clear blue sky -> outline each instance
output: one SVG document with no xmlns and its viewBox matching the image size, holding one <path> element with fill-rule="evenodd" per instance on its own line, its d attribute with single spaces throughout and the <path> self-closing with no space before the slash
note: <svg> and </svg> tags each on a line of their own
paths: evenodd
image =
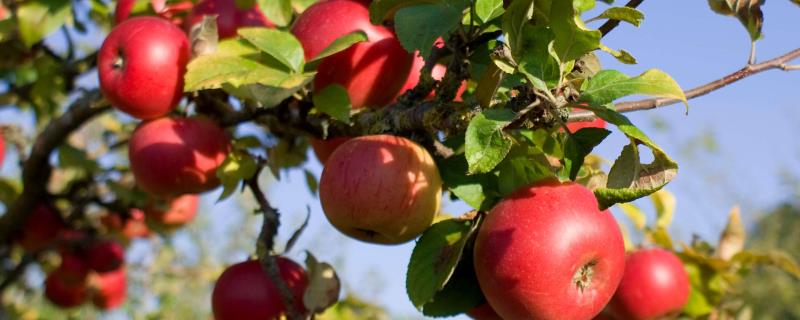
<svg viewBox="0 0 800 320">
<path fill-rule="evenodd" d="M 762 210 L 790 197 L 793 190 L 782 184 L 780 175 L 787 172 L 800 177 L 800 146 L 797 142 L 800 102 L 800 72 L 769 71 L 744 80 L 704 97 L 690 101 L 691 108 L 687 117 L 682 106 L 671 106 L 655 111 L 645 111 L 629 114 L 630 118 L 667 151 L 680 165 L 679 176 L 666 188 L 675 194 L 678 200 L 675 223 L 671 231 L 678 239 L 687 240 L 695 233 L 713 242 L 724 225 L 728 210 L 735 204 L 741 204 L 746 223 L 751 222 Z M 685 90 L 720 77 L 742 67 L 747 60 L 749 45 L 748 35 L 736 19 L 717 15 L 708 10 L 706 1 L 658 1 L 648 0 L 640 8 L 647 16 L 640 28 L 624 24 L 612 32 L 603 42 L 611 48 L 629 50 L 640 62 L 634 66 L 621 65 L 605 54 L 600 54 L 605 66 L 634 75 L 651 68 L 658 68 L 670 73 Z M 302 171 L 295 170 L 269 186 L 269 198 L 285 216 L 279 237 L 283 243 L 302 220 L 309 205 L 311 209 L 310 225 L 290 256 L 302 262 L 304 249 L 310 249 L 319 259 L 333 262 L 344 282 L 344 289 L 384 306 L 401 318 L 421 319 L 405 295 L 405 271 L 413 244 L 389 247 L 364 244 L 339 235 L 326 221 L 317 200 L 308 193 Z M 765 6 L 765 37 L 758 45 L 758 60 L 766 60 L 800 46 L 797 34 L 800 8 L 789 1 L 769 1 Z M 230 201 L 212 206 L 218 191 L 206 197 L 209 209 L 204 212 L 213 223 L 212 236 L 220 236 L 237 222 L 243 213 Z M 617 156 L 626 140 L 617 131 L 596 151 L 611 161 Z M 710 152 L 702 147 L 691 147 L 703 137 L 712 137 L 717 143 L 716 151 Z M 443 209 L 457 215 L 467 210 L 465 205 L 451 204 Z M 2 170 L 3 175 L 16 174 L 12 156 Z M 318 176 L 321 171 L 320 165 L 314 159 L 305 167 Z M 638 202 L 649 209 L 647 200 Z M 233 258 L 244 259 L 243 253 Z"/>
</svg>

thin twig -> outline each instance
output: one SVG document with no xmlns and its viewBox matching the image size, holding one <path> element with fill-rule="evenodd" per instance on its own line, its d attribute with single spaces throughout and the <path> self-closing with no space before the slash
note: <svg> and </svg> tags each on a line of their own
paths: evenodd
<svg viewBox="0 0 800 320">
<path fill-rule="evenodd" d="M 294 307 L 294 298 L 285 281 L 281 278 L 279 267 L 275 258 L 271 253 L 274 245 L 274 239 L 277 233 L 279 225 L 279 213 L 276 209 L 272 207 L 258 184 L 258 178 L 264 163 L 260 163 L 258 171 L 251 178 L 246 180 L 247 185 L 253 194 L 262 212 L 263 218 L 262 225 L 257 244 L 257 251 L 260 255 L 259 260 L 263 269 L 268 275 L 279 291 L 286 311 L 287 318 L 291 320 L 300 319 L 305 319 Z"/>
<path fill-rule="evenodd" d="M 748 65 L 737 71 L 716 80 L 684 92 L 687 99 L 691 99 L 705 95 L 737 81 L 761 72 L 773 69 L 778 69 L 787 71 L 800 69 L 795 66 L 788 66 L 787 63 L 795 59 L 800 58 L 800 48 L 791 51 L 779 57 L 756 64 Z M 618 103 L 615 107 L 617 111 L 622 113 L 642 110 L 646 110 L 674 104 L 681 102 L 681 100 L 665 98 L 657 98 L 655 99 L 646 99 L 642 100 Z M 590 121 L 596 119 L 592 112 L 583 111 L 571 114 L 569 118 L 569 122 Z"/>
<path fill-rule="evenodd" d="M 602 32 L 600 33 L 604 36 L 614 29 L 620 24 L 620 20 L 611 19 L 611 20 L 606 21 L 598 30 Z M 625 6 L 627 7 L 634 8 L 638 7 L 644 0 L 630 0 Z"/>
</svg>

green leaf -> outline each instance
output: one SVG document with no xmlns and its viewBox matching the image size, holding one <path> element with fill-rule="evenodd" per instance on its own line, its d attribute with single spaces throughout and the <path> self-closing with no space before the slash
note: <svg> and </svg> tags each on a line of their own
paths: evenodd
<svg viewBox="0 0 800 320">
<path fill-rule="evenodd" d="M 450 1 L 437 1 L 437 3 L 408 6 L 401 9 L 395 14 L 395 30 L 399 40 L 403 47 L 409 52 L 419 51 L 422 57 L 426 57 L 430 54 L 433 43 L 440 37 L 446 36 L 450 32 L 456 29 L 460 24 L 463 12 L 469 1 L 465 0 L 452 0 Z"/>
<path fill-rule="evenodd" d="M 466 131 L 465 146 L 465 152 L 470 174 L 479 173 L 485 173 L 490 171 L 505 158 L 512 146 L 512 139 L 502 130 L 515 119 L 515 115 L 512 111 L 505 109 L 488 109 L 474 117 L 470 122 Z"/>
<path fill-rule="evenodd" d="M 662 189 L 650 195 L 650 198 L 655 208 L 657 220 L 656 221 L 656 227 L 667 229 L 671 224 L 673 219 L 676 202 L 674 195 L 666 190 Z"/>
<path fill-rule="evenodd" d="M 563 157 L 564 170 L 569 173 L 569 178 L 574 181 L 577 177 L 586 156 L 612 132 L 602 128 L 583 128 L 572 134 L 569 134 L 564 145 L 564 159 Z"/>
<path fill-rule="evenodd" d="M 504 12 L 502 0 L 476 0 L 475 3 L 475 11 L 478 18 L 484 23 L 486 23 L 499 16 Z"/>
<path fill-rule="evenodd" d="M 597 30 L 590 30 L 584 24 L 579 15 L 573 7 L 573 2 L 569 1 L 554 1 L 551 6 L 550 19 L 550 24 L 555 36 L 554 48 L 560 60 L 564 62 L 577 59 L 585 54 L 598 48 L 600 44 L 601 32 Z"/>
<path fill-rule="evenodd" d="M 638 27 L 644 19 L 644 14 L 640 11 L 634 8 L 628 7 L 613 7 L 606 10 L 598 16 L 589 20 L 604 19 L 610 19 L 622 21 L 626 22 Z"/>
<path fill-rule="evenodd" d="M 318 181 L 315 175 L 311 172 L 307 170 L 304 170 L 304 173 L 307 187 L 308 187 L 310 193 L 315 197 L 317 196 L 318 190 Z"/>
<path fill-rule="evenodd" d="M 516 150 L 521 148 L 513 148 L 511 153 L 499 164 L 497 169 L 498 181 L 498 190 L 503 197 L 519 189 L 519 188 L 547 178 L 551 178 L 555 176 L 553 172 L 542 163 L 547 161 L 543 153 L 531 155 L 516 155 Z"/>
<path fill-rule="evenodd" d="M 331 116 L 335 119 L 348 124 L 350 123 L 350 111 L 352 106 L 346 89 L 340 85 L 336 84 L 331 84 L 313 95 L 313 103 L 317 110 Z"/>
<path fill-rule="evenodd" d="M 344 35 L 336 39 L 321 52 L 310 60 L 308 62 L 307 69 L 315 69 L 319 62 L 324 58 L 347 49 L 352 45 L 356 43 L 367 41 L 368 39 L 367 35 L 362 31 L 356 31 Z"/>
<path fill-rule="evenodd" d="M 72 19 L 71 8 L 72 1 L 66 0 L 33 0 L 31 1 L 20 2 L 17 11 L 17 19 L 19 27 L 19 32 L 23 42 L 27 47 L 31 47 Z"/>
<path fill-rule="evenodd" d="M 304 53 L 303 48 L 299 41 L 289 32 L 272 29 L 259 27 L 255 28 L 241 28 L 236 31 L 239 35 L 254 45 L 255 47 L 271 56 L 295 72 L 300 72 L 303 70 L 304 58 Z"/>
<path fill-rule="evenodd" d="M 514 58 L 518 63 L 518 68 L 535 87 L 541 90 L 546 91 L 549 87 L 553 87 L 560 81 L 561 73 L 560 63 L 555 56 L 551 54 L 552 44 L 555 37 L 551 30 L 542 26 L 525 25 L 524 29 L 518 50 L 512 52 Z"/>
<path fill-rule="evenodd" d="M 413 305 L 419 309 L 434 298 L 435 294 L 443 288 L 453 273 L 471 234 L 477 230 L 478 220 L 460 219 L 451 219 L 436 223 L 425 231 L 418 241 L 412 253 L 408 268 L 406 283 L 407 293 Z"/>
<path fill-rule="evenodd" d="M 614 57 L 620 62 L 626 64 L 636 64 L 637 62 L 635 58 L 628 52 L 622 49 L 618 51 L 610 48 L 602 44 L 601 43 L 600 49 L 605 52 L 610 54 Z"/>
<path fill-rule="evenodd" d="M 636 229 L 640 230 L 644 230 L 646 223 L 646 214 L 637 206 L 631 203 L 619 203 L 618 206 L 633 224 Z"/>
<path fill-rule="evenodd" d="M 763 15 L 761 8 L 765 2 L 765 0 L 708 0 L 709 5 L 714 12 L 724 15 L 737 17 L 742 24 L 746 29 L 752 41 L 760 39 L 762 35 Z"/>
<path fill-rule="evenodd" d="M 519 50 L 524 44 L 525 27 L 529 22 L 532 17 L 534 10 L 534 0 L 514 0 L 507 9 L 502 22 L 503 29 L 505 33 L 505 38 L 512 53 L 512 54 Z"/>
<path fill-rule="evenodd" d="M 573 5 L 576 11 L 576 12 L 581 13 L 588 11 L 594 8 L 595 6 L 595 0 L 573 0 Z"/>
<path fill-rule="evenodd" d="M 17 200 L 22 189 L 21 181 L 16 179 L 7 179 L 0 177 L 0 201 L 8 208 L 11 204 Z"/>
<path fill-rule="evenodd" d="M 235 150 L 227 155 L 227 157 L 217 170 L 216 174 L 220 180 L 223 187 L 223 192 L 217 201 L 221 201 L 229 197 L 238 187 L 243 180 L 251 178 L 257 172 L 257 165 L 255 160 L 246 152 Z"/>
<path fill-rule="evenodd" d="M 304 87 L 313 80 L 314 73 L 306 74 L 291 74 L 277 83 L 277 85 L 264 85 L 259 83 L 236 86 L 232 84 L 223 83 L 222 87 L 227 92 L 242 99 L 257 101 L 263 107 L 272 107 L 277 105 L 287 98 L 291 96 L 300 89 Z"/>
<path fill-rule="evenodd" d="M 498 198 L 490 192 L 496 189 L 497 184 L 495 175 L 489 174 L 479 174 L 467 175 L 468 167 L 466 159 L 463 154 L 455 155 L 443 160 L 437 165 L 440 171 L 442 179 L 451 192 L 474 209 L 479 210 L 489 209 Z"/>
<path fill-rule="evenodd" d="M 625 146 L 610 170 L 606 187 L 594 190 L 601 208 L 606 208 L 616 203 L 629 202 L 657 191 L 673 179 L 677 173 L 678 165 L 656 144 L 640 130 L 630 122 L 629 118 L 609 108 L 590 104 L 580 107 L 593 111 L 596 115 L 609 123 L 616 125 L 623 133 L 631 139 L 631 143 Z M 653 152 L 654 162 L 647 164 L 641 164 L 639 150 L 640 143 L 646 146 Z"/>
<path fill-rule="evenodd" d="M 75 168 L 84 170 L 90 172 L 98 171 L 100 168 L 96 161 L 89 158 L 85 151 L 76 148 L 68 144 L 63 144 L 58 148 L 59 166 L 63 168 Z"/>
<path fill-rule="evenodd" d="M 371 24 L 380 25 L 386 20 L 391 20 L 396 12 L 404 7 L 431 3 L 431 0 L 373 0 L 369 7 Z M 438 3 L 442 1 L 434 1 Z"/>
<path fill-rule="evenodd" d="M 293 13 L 292 4 L 292 0 L 258 0 L 258 5 L 266 17 L 277 26 L 282 27 L 288 26 L 291 21 Z"/>
<path fill-rule="evenodd" d="M 795 277 L 796 279 L 800 279 L 800 267 L 792 257 L 783 251 L 773 250 L 774 251 L 762 252 L 743 251 L 733 256 L 731 261 L 740 263 L 751 266 L 756 265 L 770 265 L 779 268 Z"/>
<path fill-rule="evenodd" d="M 651 69 L 636 77 L 632 78 L 616 70 L 603 70 L 583 83 L 581 90 L 581 100 L 600 105 L 606 104 L 628 95 L 639 94 L 663 98 L 668 98 L 677 99 L 683 101 L 688 107 L 688 103 L 684 94 L 679 85 L 667 74 L 662 71 L 655 69 Z"/>
<path fill-rule="evenodd" d="M 689 277 L 691 288 L 689 297 L 687 303 L 684 307 L 683 312 L 692 317 L 697 318 L 711 313 L 714 309 L 713 305 L 709 302 L 704 293 L 704 282 L 702 272 L 699 266 L 693 263 L 686 263 L 685 268 Z"/>
</svg>

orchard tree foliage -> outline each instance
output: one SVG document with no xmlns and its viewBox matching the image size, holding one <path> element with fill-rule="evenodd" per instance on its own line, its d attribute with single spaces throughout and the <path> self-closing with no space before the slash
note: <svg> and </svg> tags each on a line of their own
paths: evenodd
<svg viewBox="0 0 800 320">
<path fill-rule="evenodd" d="M 168 234 L 192 221 L 198 208 L 197 195 L 220 187 L 221 199 L 251 193 L 263 218 L 253 259 L 214 271 L 190 269 L 185 271 L 216 284 L 210 304 L 217 319 L 292 318 L 356 319 L 385 317 L 381 311 L 354 298 L 340 299 L 339 271 L 309 252 L 304 264 L 284 258 L 274 242 L 281 216 L 262 191 L 258 176 L 269 174 L 278 178 L 288 170 L 303 170 L 310 147 L 325 167 L 321 178 L 305 171 L 309 188 L 318 194 L 331 226 L 354 238 L 383 246 L 417 240 L 405 275 L 409 300 L 427 317 L 467 314 L 479 319 L 565 318 L 590 319 L 598 315 L 622 319 L 669 317 L 725 319 L 744 316 L 751 311 L 737 286 L 754 264 L 774 265 L 797 279 L 800 269 L 791 256 L 778 251 L 745 250 L 745 230 L 735 208 L 718 242 L 675 243 L 668 233 L 676 201 L 664 188 L 678 173 L 678 163 L 623 114 L 681 103 L 689 109 L 689 100 L 765 70 L 797 70 L 800 47 L 758 64 L 755 47 L 762 34 L 764 1 L 708 0 L 711 10 L 738 19 L 751 37 L 752 49 L 743 69 L 688 91 L 655 66 L 635 76 L 603 68 L 598 57 L 607 54 L 625 64 L 637 64 L 633 53 L 603 44 L 616 27 L 637 27 L 646 18 L 638 0 L 620 4 L 610 0 L 320 0 L 121 0 L 117 2 L 54 0 L 3 0 L 0 12 L 0 106 L 32 113 L 37 123 L 32 137 L 12 123 L 0 126 L 0 163 L 8 145 L 19 153 L 20 179 L 0 178 L 0 274 L 1 314 L 13 316 L 20 301 L 4 293 L 16 286 L 29 264 L 40 264 L 47 273 L 41 293 L 56 306 L 69 309 L 91 301 L 100 310 L 115 308 L 126 301 L 127 279 L 123 244 L 134 238 Z M 613 130 L 625 135 L 630 142 L 609 162 L 591 154 Z M 621 228 L 606 209 L 618 205 L 644 240 L 642 244 L 630 244 L 631 231 Z M 465 203 L 475 210 L 453 218 L 439 212 L 443 195 Z M 658 220 L 652 221 L 630 201 L 651 197 Z M 674 280 L 669 288 L 646 272 L 663 268 Z M 79 37 L 105 33 L 102 46 L 87 46 Z M 262 135 L 244 135 L 237 128 L 246 124 L 258 126 Z M 284 246 L 288 252 L 303 232 L 302 226 Z M 632 292 L 643 287 L 651 296 L 637 298 Z M 648 164 L 641 153 L 653 154 Z"/>
</svg>

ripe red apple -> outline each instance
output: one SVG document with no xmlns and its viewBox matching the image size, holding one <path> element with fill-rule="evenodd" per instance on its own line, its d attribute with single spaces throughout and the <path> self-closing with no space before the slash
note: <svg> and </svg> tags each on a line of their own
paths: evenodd
<svg viewBox="0 0 800 320">
<path fill-rule="evenodd" d="M 85 281 L 80 283 L 71 283 L 64 280 L 57 270 L 47 275 L 44 287 L 45 297 L 54 304 L 63 308 L 71 308 L 81 305 L 86 299 L 88 295 L 87 285 L 86 285 Z"/>
<path fill-rule="evenodd" d="M 314 83 L 314 91 L 319 91 L 332 84 L 339 84 L 346 88 L 353 108 L 387 105 L 396 97 L 411 70 L 413 56 L 405 51 L 392 31 L 382 26 L 375 26 L 370 23 L 368 7 L 362 2 L 351 0 L 330 0 L 316 3 L 308 8 L 297 18 L 291 30 L 303 46 L 306 60 L 314 58 L 336 39 L 351 32 L 362 30 L 367 34 L 368 41 L 356 44 L 346 50 L 323 59 L 318 68 Z"/>
<path fill-rule="evenodd" d="M 567 123 L 568 130 L 572 133 L 576 132 L 581 129 L 586 128 L 605 128 L 606 124 L 604 120 L 600 118 L 597 118 L 591 121 L 587 121 L 575 122 Z"/>
<path fill-rule="evenodd" d="M 41 250 L 49 245 L 58 238 L 60 233 L 67 227 L 62 218 L 54 209 L 47 205 L 43 204 L 38 204 L 23 225 L 19 239 L 19 243 L 26 251 L 33 252 Z"/>
<path fill-rule="evenodd" d="M 431 225 L 439 209 L 442 193 L 442 183 L 438 169 L 431 156 L 425 149 L 412 141 L 405 138 L 388 135 L 374 135 L 354 138 L 339 146 L 327 160 L 320 182 L 320 200 L 326 216 L 333 226 L 348 236 L 367 242 L 386 244 L 397 244 L 406 242 L 415 238 Z"/>
<path fill-rule="evenodd" d="M 309 139 L 309 142 L 315 154 L 321 163 L 324 165 L 330 156 L 340 145 L 349 140 L 353 137 L 335 137 L 327 140 L 323 140 L 312 138 Z"/>
<path fill-rule="evenodd" d="M 212 293 L 212 307 L 215 320 L 279 319 L 286 311 L 280 293 L 260 264 L 257 260 L 252 260 L 233 265 L 226 269 L 219 278 Z M 304 312 L 303 296 L 308 283 L 307 274 L 301 266 L 284 257 L 276 257 L 281 278 L 292 293 L 295 311 Z"/>
<path fill-rule="evenodd" d="M 623 274 L 625 257 L 623 239 L 616 221 L 608 211 L 600 211 L 593 192 L 578 184 L 570 182 L 544 181 L 518 190 L 508 196 L 492 209 L 481 226 L 475 242 L 474 263 L 479 284 L 488 301 L 503 319 L 590 319 L 599 313 L 611 298 Z"/>
<path fill-rule="evenodd" d="M 244 27 L 266 27 L 273 28 L 274 24 L 266 18 L 256 2 L 251 9 L 241 9 L 236 6 L 236 1 L 226 0 L 201 0 L 196 4 L 186 20 L 186 29 L 188 33 L 195 24 L 202 22 L 203 15 L 217 15 L 217 28 L 220 39 L 230 38 L 237 35 L 237 29 Z"/>
<path fill-rule="evenodd" d="M 151 119 L 164 116 L 175 108 L 181 99 L 183 90 L 183 78 L 190 55 L 190 49 L 187 37 L 183 31 L 166 20 L 154 17 L 134 17 L 116 26 L 106 38 L 100 50 L 98 60 L 98 69 L 101 91 L 113 106 L 134 117 L 141 119 Z"/>
<path fill-rule="evenodd" d="M 124 262 L 125 249 L 122 245 L 115 241 L 111 240 L 99 240 L 89 245 L 86 254 L 86 261 L 89 267 L 93 270 L 101 273 L 116 270 L 123 266 Z"/>
<path fill-rule="evenodd" d="M 635 251 L 627 257 L 624 275 L 616 292 L 610 304 L 610 308 L 613 313 L 624 319 L 653 319 L 679 313 L 687 302 L 690 292 L 690 285 L 687 274 L 679 258 L 671 252 L 658 248 Z"/>
<path fill-rule="evenodd" d="M 120 234 L 127 239 L 142 238 L 150 236 L 151 232 L 145 222 L 145 215 L 143 211 L 139 209 L 132 209 L 130 212 L 130 217 L 126 220 L 123 221 L 123 219 L 119 214 L 113 213 L 109 213 L 101 218 L 101 223 L 111 232 Z"/>
<path fill-rule="evenodd" d="M 488 303 L 484 303 L 467 312 L 467 315 L 473 319 L 478 320 L 503 320 L 494 310 Z"/>
<path fill-rule="evenodd" d="M 72 250 L 61 250 L 60 255 L 61 261 L 57 269 L 53 273 L 64 283 L 68 285 L 76 285 L 84 283 L 89 272 L 89 267 L 86 262 L 84 257 L 80 252 L 76 252 Z"/>
<path fill-rule="evenodd" d="M 215 172 L 225 159 L 230 148 L 230 141 L 224 131 L 215 123 L 205 118 L 197 117 L 193 118 L 162 118 L 141 123 L 132 134 L 129 144 L 129 155 L 130 165 L 138 186 L 143 190 L 157 197 L 168 197 L 190 193 L 201 193 L 215 188 L 220 184 Z"/>
<path fill-rule="evenodd" d="M 99 273 L 92 279 L 92 303 L 97 307 L 101 309 L 108 310 L 113 309 L 123 304 L 126 298 L 127 289 L 126 268 L 119 268 L 109 272 Z"/>
<path fill-rule="evenodd" d="M 5 151 L 5 141 L 2 133 L 0 133 L 0 168 L 1 170 L 4 161 Z M 3 10 L 1 6 L 0 9 L 1 10 Z"/>
<path fill-rule="evenodd" d="M 145 208 L 145 216 L 152 221 L 167 229 L 173 229 L 185 225 L 193 220 L 197 213 L 199 198 L 197 195 L 190 194 L 181 196 L 165 202 L 151 204 Z"/>
</svg>

